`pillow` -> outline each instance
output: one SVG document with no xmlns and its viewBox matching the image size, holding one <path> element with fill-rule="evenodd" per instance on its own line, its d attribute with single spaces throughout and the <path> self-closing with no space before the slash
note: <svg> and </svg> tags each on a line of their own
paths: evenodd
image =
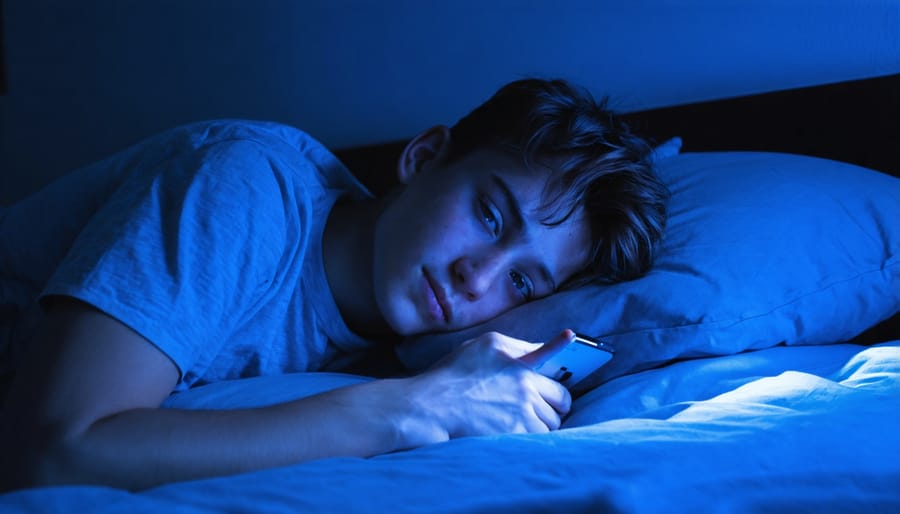
<svg viewBox="0 0 900 514">
<path fill-rule="evenodd" d="M 802 345 L 844 342 L 899 311 L 900 302 L 900 179 L 846 163 L 798 155 L 750 152 L 684 153 L 657 160 L 658 171 L 672 192 L 667 228 L 652 271 L 640 279 L 613 285 L 592 285 L 560 293 L 522 306 L 482 324 L 460 331 L 407 338 L 396 349 L 399 359 L 412 370 L 423 369 L 462 341 L 491 330 L 532 341 L 545 341 L 566 327 L 606 340 L 617 350 L 614 359 L 577 386 L 581 391 L 621 375 L 653 367 L 677 359 L 733 354 L 782 344 Z"/>
</svg>

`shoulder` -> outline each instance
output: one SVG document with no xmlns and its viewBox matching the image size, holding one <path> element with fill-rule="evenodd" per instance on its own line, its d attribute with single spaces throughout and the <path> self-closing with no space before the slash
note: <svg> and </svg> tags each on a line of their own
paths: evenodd
<svg viewBox="0 0 900 514">
<path fill-rule="evenodd" d="M 331 151 L 309 134 L 298 128 L 278 122 L 230 119 L 199 122 L 175 128 L 161 135 L 162 143 L 175 151 L 171 155 L 190 161 L 189 170 L 199 172 L 204 170 L 213 171 L 223 179 L 232 179 L 241 182 L 250 179 L 274 179 L 280 183 L 290 182 L 309 187 L 317 184 L 327 188 L 334 185 L 357 187 L 350 173 Z"/>
<path fill-rule="evenodd" d="M 169 145 L 180 147 L 184 150 L 198 150 L 213 146 L 225 146 L 254 143 L 269 150 L 273 154 L 281 153 L 296 156 L 308 155 L 313 156 L 320 154 L 326 148 L 313 137 L 299 128 L 278 122 L 235 119 L 219 119 L 192 123 L 180 126 L 160 134 L 159 138 Z"/>
<path fill-rule="evenodd" d="M 232 199 L 243 201 L 259 196 L 263 199 L 281 195 L 285 187 L 309 174 L 309 164 L 304 155 L 309 141 L 318 146 L 307 134 L 295 128 L 276 123 L 241 120 L 212 120 L 176 127 L 147 140 L 142 144 L 145 157 L 155 157 L 147 160 L 157 161 L 158 167 L 146 178 L 165 183 L 164 191 L 179 193 L 191 191 L 200 196 L 214 195 L 221 201 Z"/>
<path fill-rule="evenodd" d="M 367 190 L 325 146 L 301 129 L 277 122 L 227 119 L 198 122 L 174 128 L 146 141 L 140 165 L 134 168 L 138 175 L 135 179 L 145 184 L 139 189 L 146 190 L 147 180 L 154 183 L 149 187 L 164 197 L 180 202 L 197 200 L 217 211 L 242 211 L 251 216 L 265 213 L 293 218 L 297 209 L 302 210 L 330 191 L 363 199 L 370 197 Z M 151 169 L 146 166 L 148 162 L 159 163 Z M 256 213 L 246 211 L 257 209 Z"/>
</svg>

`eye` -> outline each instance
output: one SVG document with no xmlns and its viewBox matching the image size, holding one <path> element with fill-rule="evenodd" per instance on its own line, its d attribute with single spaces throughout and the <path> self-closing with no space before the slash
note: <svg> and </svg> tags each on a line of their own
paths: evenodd
<svg viewBox="0 0 900 514">
<path fill-rule="evenodd" d="M 479 198 L 478 214 L 481 220 L 495 237 L 501 233 L 501 221 L 500 214 L 489 200 L 483 196 Z"/>
<path fill-rule="evenodd" d="M 509 275 L 515 288 L 528 300 L 532 299 L 534 295 L 533 285 L 527 276 L 521 274 L 514 270 L 510 270 Z"/>
</svg>

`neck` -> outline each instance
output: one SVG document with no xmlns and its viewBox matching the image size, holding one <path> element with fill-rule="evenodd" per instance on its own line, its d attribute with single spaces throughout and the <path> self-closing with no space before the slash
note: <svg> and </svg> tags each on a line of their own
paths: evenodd
<svg viewBox="0 0 900 514">
<path fill-rule="evenodd" d="M 347 201 L 336 204 L 329 215 L 323 235 L 323 257 L 327 281 L 343 318 L 351 330 L 363 336 L 383 336 L 391 333 L 377 306 L 374 293 L 372 270 L 375 223 L 381 207 L 378 201 L 369 201 L 359 202 Z"/>
</svg>

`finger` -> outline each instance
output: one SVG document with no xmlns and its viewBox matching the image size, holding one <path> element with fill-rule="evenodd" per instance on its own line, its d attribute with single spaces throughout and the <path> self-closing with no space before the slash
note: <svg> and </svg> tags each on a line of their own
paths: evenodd
<svg viewBox="0 0 900 514">
<path fill-rule="evenodd" d="M 534 382 L 536 388 L 542 399 L 558 413 L 562 416 L 565 416 L 571 408 L 571 395 L 567 388 L 556 381 L 539 374 L 535 373 Z"/>
<path fill-rule="evenodd" d="M 518 358 L 521 363 L 531 368 L 537 368 L 573 341 L 575 336 L 574 332 L 569 329 L 565 330 L 548 342 L 536 349 Z"/>
<path fill-rule="evenodd" d="M 561 415 L 550 405 L 543 401 L 538 401 L 531 404 L 535 414 L 545 429 L 550 431 L 558 429 L 561 423 Z"/>
<path fill-rule="evenodd" d="M 489 333 L 484 335 L 489 341 L 492 346 L 511 358 L 518 359 L 534 351 L 543 345 L 540 343 L 534 343 L 504 335 L 499 333 Z"/>
</svg>

